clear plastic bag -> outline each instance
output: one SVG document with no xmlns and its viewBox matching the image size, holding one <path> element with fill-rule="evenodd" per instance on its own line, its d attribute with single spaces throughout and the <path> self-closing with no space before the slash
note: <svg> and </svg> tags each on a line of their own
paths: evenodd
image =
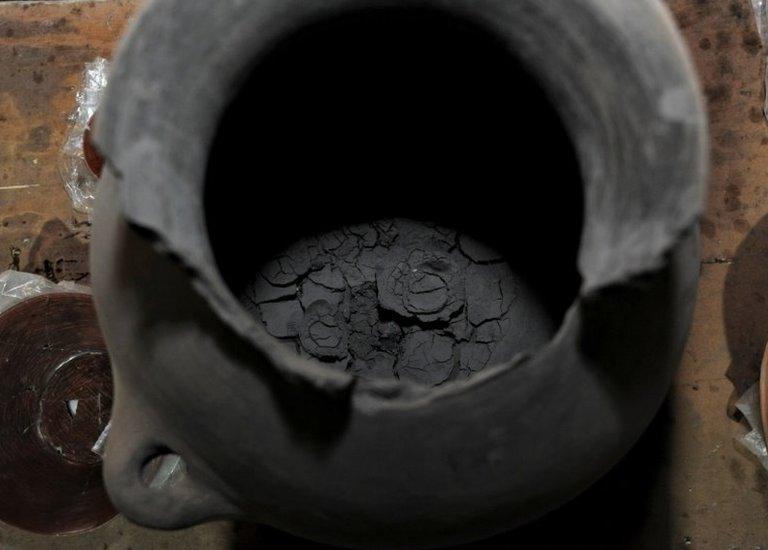
<svg viewBox="0 0 768 550">
<path fill-rule="evenodd" d="M 757 30 L 761 39 L 765 44 L 765 33 L 768 29 L 766 22 L 766 0 L 751 0 L 752 5 L 756 20 Z"/>
<path fill-rule="evenodd" d="M 100 101 L 107 83 L 109 64 L 105 58 L 98 58 L 91 62 L 86 63 L 82 88 L 76 93 L 76 106 L 74 111 L 70 116 L 70 126 L 66 140 L 61 150 L 60 173 L 75 210 L 85 213 L 90 213 L 92 209 L 98 178 L 89 167 L 85 159 L 83 144 L 83 136 L 95 112 Z"/>
<path fill-rule="evenodd" d="M 751 0 L 751 4 L 754 12 L 757 31 L 764 49 L 768 44 L 768 0 Z M 768 57 L 765 62 L 764 98 L 764 104 L 763 109 L 764 115 L 768 120 L 768 93 L 765 93 L 765 90 L 768 90 Z"/>
<path fill-rule="evenodd" d="M 754 384 L 739 399 L 736 404 L 736 408 L 743 414 L 744 418 L 749 425 L 750 431 L 741 437 L 737 439 L 740 444 L 753 455 L 757 458 L 764 468 L 768 471 L 768 453 L 761 420 L 758 384 Z"/>
<path fill-rule="evenodd" d="M 27 298 L 43 294 L 55 292 L 67 292 L 90 293 L 88 288 L 69 282 L 64 282 L 56 284 L 41 276 L 17 271 L 10 270 L 0 273 L 0 313 Z"/>
</svg>

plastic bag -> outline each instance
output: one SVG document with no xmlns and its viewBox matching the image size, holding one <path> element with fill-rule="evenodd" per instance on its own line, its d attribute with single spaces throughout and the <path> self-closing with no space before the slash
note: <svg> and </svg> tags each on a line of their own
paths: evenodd
<svg viewBox="0 0 768 550">
<path fill-rule="evenodd" d="M 765 33 L 768 29 L 768 25 L 766 25 L 766 0 L 751 0 L 752 5 L 756 20 L 757 30 L 761 39 L 765 44 Z"/>
<path fill-rule="evenodd" d="M 743 415 L 750 428 L 749 432 L 743 436 L 737 439 L 741 445 L 757 458 L 765 469 L 768 470 L 768 453 L 761 420 L 758 384 L 754 384 L 740 397 L 735 406 Z"/>
<path fill-rule="evenodd" d="M 98 178 L 89 167 L 86 161 L 83 144 L 84 135 L 100 101 L 107 83 L 107 79 L 109 64 L 105 58 L 98 58 L 92 62 L 86 63 L 82 89 L 76 93 L 76 108 L 70 116 L 70 128 L 61 152 L 60 173 L 75 210 L 85 213 L 90 213 L 92 209 Z"/>
<path fill-rule="evenodd" d="M 755 17 L 757 31 L 763 48 L 768 47 L 768 0 L 751 0 L 751 3 Z M 768 90 L 768 56 L 765 59 L 765 68 L 766 66 L 764 85 L 764 102 L 763 109 L 764 115 L 768 120 L 768 93 L 765 92 Z"/>
<path fill-rule="evenodd" d="M 90 293 L 88 288 L 69 282 L 64 282 L 56 284 L 41 276 L 17 271 L 10 270 L 0 273 L 0 313 L 27 298 L 43 294 L 55 292 L 65 292 Z"/>
</svg>

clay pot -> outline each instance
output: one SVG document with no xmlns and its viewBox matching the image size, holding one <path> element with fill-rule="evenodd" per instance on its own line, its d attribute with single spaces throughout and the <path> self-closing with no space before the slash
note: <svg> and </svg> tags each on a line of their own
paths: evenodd
<svg viewBox="0 0 768 550">
<path fill-rule="evenodd" d="M 260 0 L 251 2 L 170 0 L 150 3 L 121 48 L 99 116 L 97 143 L 107 160 L 94 217 L 92 271 L 97 309 L 113 361 L 116 395 L 104 471 L 109 494 L 121 512 L 141 524 L 173 529 L 217 517 L 246 518 L 320 541 L 356 547 L 429 547 L 479 539 L 537 518 L 578 494 L 604 473 L 633 445 L 660 405 L 679 359 L 690 323 L 698 273 L 697 230 L 706 173 L 706 127 L 694 73 L 667 10 L 657 0 L 556 2 L 492 0 Z M 451 379 L 434 387 L 407 380 L 367 378 L 298 354 L 270 335 L 242 298 L 266 261 L 306 235 L 397 216 L 433 222 L 467 232 L 501 252 L 521 282 L 519 295 L 538 312 L 511 322 L 515 335 L 546 316 L 543 341 L 466 379 Z M 153 478 L 157 465 L 180 457 L 184 466 L 161 483 Z"/>
</svg>

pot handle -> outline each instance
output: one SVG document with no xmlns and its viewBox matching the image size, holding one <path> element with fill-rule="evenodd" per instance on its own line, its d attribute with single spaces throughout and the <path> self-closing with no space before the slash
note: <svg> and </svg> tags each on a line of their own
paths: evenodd
<svg viewBox="0 0 768 550">
<path fill-rule="evenodd" d="M 182 458 L 154 439 L 145 435 L 134 423 L 120 422 L 120 415 L 114 415 L 104 454 L 103 471 L 105 484 L 110 498 L 118 510 L 130 520 L 143 526 L 160 529 L 177 529 L 191 526 L 208 520 L 236 516 L 236 508 L 220 495 L 195 479 Z"/>
</svg>

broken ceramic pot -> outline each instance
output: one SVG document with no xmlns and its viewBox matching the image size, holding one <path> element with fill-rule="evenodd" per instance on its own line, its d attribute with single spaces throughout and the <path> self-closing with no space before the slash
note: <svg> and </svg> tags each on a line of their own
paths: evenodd
<svg viewBox="0 0 768 550">
<path fill-rule="evenodd" d="M 245 3 L 170 0 L 150 3 L 121 49 L 99 117 L 96 140 L 107 160 L 94 220 L 92 273 L 99 315 L 115 366 L 116 398 L 105 463 L 108 491 L 122 513 L 143 524 L 173 529 L 219 516 L 263 522 L 312 539 L 350 546 L 437 546 L 482 538 L 538 517 L 576 495 L 611 467 L 632 445 L 660 405 L 680 356 L 691 318 L 698 271 L 696 225 L 704 194 L 706 130 L 696 78 L 668 13 L 658 0 L 552 2 L 493 0 L 261 0 Z M 184 465 L 157 484 L 145 467 L 158 461 Z"/>
</svg>

